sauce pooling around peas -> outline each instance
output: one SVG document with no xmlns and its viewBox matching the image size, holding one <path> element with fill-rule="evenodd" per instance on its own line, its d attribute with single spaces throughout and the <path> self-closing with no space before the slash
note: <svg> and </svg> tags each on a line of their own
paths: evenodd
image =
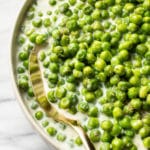
<svg viewBox="0 0 150 150">
<path fill-rule="evenodd" d="M 84 149 L 81 139 L 78 136 L 71 128 L 63 124 L 56 122 L 51 118 L 47 117 L 44 112 L 37 103 L 28 76 L 28 67 L 29 55 L 35 44 L 40 45 L 48 41 L 48 45 L 39 53 L 39 59 L 43 77 L 45 88 L 49 102 L 56 106 L 63 113 L 79 120 L 95 146 L 97 150 L 144 150 L 150 148 L 150 0 L 56 0 L 37 0 L 30 8 L 22 25 L 21 31 L 18 37 L 18 62 L 17 66 L 18 80 L 18 85 L 24 92 L 25 100 L 31 112 L 37 121 L 51 138 L 52 143 L 56 143 L 67 150 L 71 149 L 80 150 Z"/>
</svg>

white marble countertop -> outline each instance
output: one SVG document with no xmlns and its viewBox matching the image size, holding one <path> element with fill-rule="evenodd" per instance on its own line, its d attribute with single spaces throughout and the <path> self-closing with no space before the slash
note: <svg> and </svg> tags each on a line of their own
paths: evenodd
<svg viewBox="0 0 150 150">
<path fill-rule="evenodd" d="M 31 126 L 29 122 L 25 117 L 17 101 L 16 100 L 13 90 L 11 82 L 9 64 L 9 63 L 10 41 L 13 28 L 16 18 L 21 7 L 24 2 L 24 0 L 0 0 L 0 150 L 52 150 L 48 146 L 43 140 L 34 130 Z"/>
</svg>

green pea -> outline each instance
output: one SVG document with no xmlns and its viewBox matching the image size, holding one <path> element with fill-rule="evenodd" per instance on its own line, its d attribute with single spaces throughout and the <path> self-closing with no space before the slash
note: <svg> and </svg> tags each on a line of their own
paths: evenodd
<svg viewBox="0 0 150 150">
<path fill-rule="evenodd" d="M 103 71 L 104 67 L 105 69 L 106 63 L 103 59 L 99 58 L 98 58 L 95 63 L 94 65 L 96 70 L 101 71 Z"/>
<path fill-rule="evenodd" d="M 143 33 L 148 34 L 150 33 L 150 23 L 145 23 L 141 26 L 141 31 L 142 29 Z"/>
<path fill-rule="evenodd" d="M 142 128 L 143 127 L 143 123 L 142 120 L 132 120 L 131 123 L 132 128 L 137 131 L 138 130 Z"/>
<path fill-rule="evenodd" d="M 48 126 L 49 124 L 50 123 L 46 120 L 42 122 L 42 125 L 44 128 Z"/>
<path fill-rule="evenodd" d="M 89 110 L 89 106 L 87 102 L 81 101 L 80 103 L 79 101 L 78 108 L 79 111 L 84 113 L 88 111 Z"/>
<path fill-rule="evenodd" d="M 53 103 L 57 102 L 57 99 L 55 98 L 54 91 L 49 91 L 47 95 L 49 101 Z"/>
<path fill-rule="evenodd" d="M 74 65 L 74 68 L 77 70 L 81 70 L 79 71 L 83 70 L 84 66 L 84 63 L 80 62 L 81 61 L 76 61 Z"/>
<path fill-rule="evenodd" d="M 91 50 L 94 54 L 100 53 L 99 52 L 101 51 L 102 47 L 101 46 L 101 42 L 99 41 L 95 41 L 92 43 Z"/>
<path fill-rule="evenodd" d="M 131 106 L 135 109 L 138 110 L 141 108 L 142 104 L 141 100 L 137 98 L 133 99 L 130 101 Z"/>
<path fill-rule="evenodd" d="M 18 84 L 20 88 L 26 91 L 27 90 L 28 90 L 29 85 L 28 84 L 28 80 L 23 78 L 22 78 L 18 80 Z"/>
<path fill-rule="evenodd" d="M 106 103 L 104 104 L 103 105 L 102 112 L 107 115 L 110 116 L 112 116 L 112 111 L 113 107 L 112 103 Z"/>
<path fill-rule="evenodd" d="M 90 118 L 89 118 L 87 126 L 90 130 L 91 129 L 98 128 L 99 126 L 99 122 L 98 118 L 92 117 Z"/>
<path fill-rule="evenodd" d="M 125 74 L 125 70 L 123 65 L 116 65 L 114 68 L 114 72 L 119 75 L 121 76 Z"/>
<path fill-rule="evenodd" d="M 137 31 L 138 27 L 136 24 L 132 23 L 130 23 L 128 27 L 127 27 L 130 32 L 134 32 Z"/>
<path fill-rule="evenodd" d="M 141 24 L 142 20 L 142 16 L 137 14 L 132 14 L 130 17 L 130 21 L 133 23 L 137 24 Z"/>
<path fill-rule="evenodd" d="M 127 129 L 131 128 L 131 118 L 129 116 L 125 116 L 122 120 L 119 121 L 120 126 L 123 128 Z"/>
<path fill-rule="evenodd" d="M 138 46 L 137 44 L 136 51 L 139 55 L 144 55 L 147 51 L 148 49 L 146 45 L 144 44 L 139 44 Z"/>
<path fill-rule="evenodd" d="M 139 91 L 139 97 L 142 98 L 146 98 L 147 94 L 149 91 L 149 87 L 147 86 L 142 86 Z"/>
<path fill-rule="evenodd" d="M 47 129 L 47 133 L 51 136 L 55 136 L 57 134 L 57 130 L 53 127 L 48 127 Z"/>
<path fill-rule="evenodd" d="M 119 32 L 123 33 L 127 31 L 127 25 L 124 23 L 122 23 L 118 25 L 117 28 Z"/>
<path fill-rule="evenodd" d="M 28 59 L 29 55 L 28 51 L 21 51 L 19 54 L 19 58 L 22 62 L 23 61 Z"/>
<path fill-rule="evenodd" d="M 147 104 L 150 105 L 150 94 L 148 94 L 146 100 Z"/>
<path fill-rule="evenodd" d="M 117 107 L 116 106 L 113 110 L 113 117 L 115 117 L 117 119 L 123 117 L 123 112 L 121 108 Z"/>
<path fill-rule="evenodd" d="M 101 128 L 106 131 L 110 131 L 111 130 L 113 125 L 111 121 L 109 120 L 105 120 L 101 122 Z"/>
<path fill-rule="evenodd" d="M 99 130 L 95 129 L 91 130 L 91 131 L 89 136 L 91 141 L 95 143 L 100 141 L 100 134 L 101 134 Z"/>
<path fill-rule="evenodd" d="M 81 138 L 79 137 L 78 136 L 75 140 L 75 144 L 79 146 L 81 146 L 83 144 Z"/>
<path fill-rule="evenodd" d="M 43 34 L 37 36 L 35 41 L 37 45 L 38 44 L 39 45 L 45 43 L 47 39 L 47 35 Z"/>
<path fill-rule="evenodd" d="M 117 75 L 115 75 L 111 77 L 110 80 L 110 84 L 113 85 L 117 85 L 120 80 L 120 77 Z"/>
<path fill-rule="evenodd" d="M 82 72 L 78 70 L 74 69 L 73 72 L 73 76 L 78 79 L 82 78 Z"/>
<path fill-rule="evenodd" d="M 112 56 L 110 52 L 106 50 L 106 51 L 101 52 L 100 57 L 102 59 L 107 62 L 109 62 L 111 60 Z"/>
<path fill-rule="evenodd" d="M 77 1 L 75 0 L 69 0 L 70 5 L 75 5 Z"/>
<path fill-rule="evenodd" d="M 33 97 L 34 95 L 34 93 L 32 87 L 29 87 L 28 92 L 28 96 Z"/>
<path fill-rule="evenodd" d="M 150 127 L 148 126 L 143 126 L 139 131 L 140 136 L 143 138 L 147 137 L 148 135 L 149 137 L 150 131 Z"/>
<path fill-rule="evenodd" d="M 56 0 L 49 0 L 49 3 L 51 6 L 56 5 Z"/>
<path fill-rule="evenodd" d="M 90 92 L 87 92 L 85 95 L 85 99 L 87 102 L 91 102 L 95 101 L 95 97 L 94 93 Z"/>
<path fill-rule="evenodd" d="M 42 23 L 42 19 L 40 18 L 38 18 L 32 21 L 32 25 L 35 27 L 41 27 Z"/>
<path fill-rule="evenodd" d="M 129 148 L 133 145 L 132 138 L 128 136 L 124 136 L 122 139 L 123 143 L 125 146 L 125 147 Z"/>
<path fill-rule="evenodd" d="M 123 141 L 120 139 L 116 137 L 116 139 L 115 137 L 112 141 L 112 148 L 116 150 L 122 150 L 124 146 Z"/>
<path fill-rule="evenodd" d="M 65 109 L 70 108 L 71 104 L 71 101 L 66 97 L 64 98 L 62 98 L 59 104 L 60 108 L 61 108 Z"/>
<path fill-rule="evenodd" d="M 88 114 L 90 117 L 97 117 L 99 112 L 98 108 L 95 106 L 94 106 L 90 108 Z"/>
<path fill-rule="evenodd" d="M 45 27 L 49 27 L 51 25 L 51 21 L 50 18 L 46 18 L 43 20 L 43 24 Z"/>
<path fill-rule="evenodd" d="M 105 142 L 104 142 L 100 144 L 100 150 L 110 150 L 110 146 L 111 148 L 110 143 L 106 142 Z"/>
<path fill-rule="evenodd" d="M 128 96 L 130 99 L 135 98 L 138 96 L 139 92 L 139 88 L 135 87 L 132 87 L 128 89 Z"/>
<path fill-rule="evenodd" d="M 100 18 L 100 16 L 101 14 L 99 9 L 95 9 L 92 13 L 91 15 L 93 20 L 99 20 Z"/>
<path fill-rule="evenodd" d="M 111 133 L 112 136 L 117 136 L 121 134 L 122 128 L 118 123 L 115 123 L 112 128 Z"/>
<path fill-rule="evenodd" d="M 57 140 L 61 142 L 65 141 L 66 140 L 66 136 L 60 133 L 58 134 L 57 135 Z"/>
<path fill-rule="evenodd" d="M 25 72 L 25 70 L 22 66 L 18 66 L 17 68 L 17 72 L 20 74 Z"/>
<path fill-rule="evenodd" d="M 60 99 L 64 97 L 65 97 L 65 96 L 67 92 L 65 88 L 61 87 L 57 87 L 55 91 L 55 94 L 56 98 Z"/>
<path fill-rule="evenodd" d="M 93 64 L 95 62 L 96 58 L 94 55 L 95 54 L 89 53 L 88 52 L 86 58 L 89 64 Z"/>
<path fill-rule="evenodd" d="M 106 74 L 104 72 L 100 72 L 97 76 L 97 79 L 101 81 L 101 82 L 105 82 L 106 80 Z"/>
<path fill-rule="evenodd" d="M 84 67 L 83 71 L 83 75 L 87 77 L 92 77 L 94 73 L 94 70 L 89 66 L 85 66 L 87 67 Z"/>
<path fill-rule="evenodd" d="M 146 148 L 150 148 L 150 137 L 149 136 L 145 138 L 144 137 L 143 143 Z"/>
<path fill-rule="evenodd" d="M 53 73 L 52 73 L 48 75 L 48 79 L 52 84 L 56 84 L 58 81 L 58 75 Z"/>
<path fill-rule="evenodd" d="M 56 63 L 50 63 L 49 68 L 53 73 L 58 73 L 59 69 L 59 65 Z"/>
<path fill-rule="evenodd" d="M 37 120 L 41 120 L 43 117 L 43 112 L 42 111 L 38 111 L 35 113 L 35 117 Z"/>
<path fill-rule="evenodd" d="M 101 136 L 101 138 L 100 138 L 102 142 L 110 142 L 112 139 L 112 137 L 110 133 L 106 131 L 105 130 Z"/>
</svg>

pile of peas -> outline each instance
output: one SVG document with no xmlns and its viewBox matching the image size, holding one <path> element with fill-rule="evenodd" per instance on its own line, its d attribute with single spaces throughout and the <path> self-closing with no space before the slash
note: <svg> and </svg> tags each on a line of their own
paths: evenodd
<svg viewBox="0 0 150 150">
<path fill-rule="evenodd" d="M 49 48 L 40 52 L 39 58 L 44 68 L 44 76 L 50 89 L 47 94 L 48 100 L 52 103 L 57 104 L 60 108 L 65 110 L 74 115 L 79 112 L 88 116 L 88 120 L 84 130 L 87 131 L 92 142 L 95 143 L 101 142 L 99 150 L 137 150 L 136 144 L 134 146 L 133 139 L 137 133 L 140 135 L 146 148 L 150 148 L 150 0 L 73 0 L 61 1 L 60 6 L 57 0 L 49 0 L 49 6 L 58 8 L 54 12 L 48 11 L 46 18 L 42 18 L 43 14 L 39 12 L 37 17 L 35 17 L 35 9 L 33 6 L 29 11 L 27 17 L 32 23 L 32 29 L 28 30 L 24 35 L 19 38 L 19 43 L 21 46 L 26 45 L 24 49 L 19 52 L 19 60 L 23 63 L 17 67 L 18 77 L 18 84 L 20 88 L 27 92 L 29 97 L 34 97 L 32 89 L 30 85 L 26 70 L 28 69 L 28 60 L 30 52 L 35 44 L 39 45 L 46 43 L 50 38 Z M 51 127 L 46 130 L 52 136 L 56 136 L 57 130 Z M 102 114 L 107 115 L 109 119 L 101 121 L 98 116 Z M 79 137 L 76 140 L 77 145 L 83 145 Z M 60 16 L 62 16 L 61 22 L 54 26 Z M 36 32 L 44 27 L 45 33 Z M 62 135 L 58 135 L 57 139 L 65 139 Z M 29 44 L 26 44 L 26 37 Z M 37 112 L 36 116 L 40 115 Z"/>
</svg>

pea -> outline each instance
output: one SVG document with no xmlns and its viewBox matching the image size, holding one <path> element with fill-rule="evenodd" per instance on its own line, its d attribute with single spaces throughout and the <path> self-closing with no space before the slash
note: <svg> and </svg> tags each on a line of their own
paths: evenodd
<svg viewBox="0 0 150 150">
<path fill-rule="evenodd" d="M 65 96 L 67 92 L 65 88 L 61 87 L 57 87 L 55 91 L 55 94 L 56 98 L 60 99 L 64 97 L 65 97 Z"/>
<path fill-rule="evenodd" d="M 107 142 L 103 142 L 102 144 L 101 142 L 100 149 L 101 150 L 110 150 L 110 144 Z"/>
<path fill-rule="evenodd" d="M 121 134 L 122 128 L 118 123 L 115 123 L 112 128 L 111 133 L 112 136 L 117 136 Z"/>
<path fill-rule="evenodd" d="M 83 63 L 79 61 L 77 61 L 76 63 L 75 61 L 74 68 L 77 70 L 81 70 L 79 71 L 83 70 L 84 66 L 84 63 Z"/>
<path fill-rule="evenodd" d="M 65 141 L 66 140 L 66 136 L 60 133 L 57 135 L 57 140 L 61 142 Z"/>
<path fill-rule="evenodd" d="M 100 14 L 101 16 L 100 10 L 96 9 L 92 12 L 92 14 L 91 15 L 93 20 L 99 20 L 100 18 Z"/>
<path fill-rule="evenodd" d="M 142 29 L 143 33 L 148 34 L 150 33 L 150 24 L 149 23 L 144 23 L 141 27 L 141 31 Z"/>
<path fill-rule="evenodd" d="M 140 120 L 132 120 L 131 123 L 132 128 L 137 131 L 138 130 L 142 128 L 143 126 L 143 122 Z"/>
<path fill-rule="evenodd" d="M 131 128 L 131 118 L 127 116 L 125 117 L 121 120 L 119 121 L 119 125 L 120 124 L 122 128 L 129 129 Z"/>
<path fill-rule="evenodd" d="M 106 50 L 106 51 L 101 52 L 100 57 L 102 59 L 107 62 L 111 62 L 110 61 L 112 57 L 111 53 L 110 52 Z"/>
<path fill-rule="evenodd" d="M 75 5 L 76 4 L 76 0 L 69 0 L 70 5 Z"/>
<path fill-rule="evenodd" d="M 99 126 L 99 122 L 98 118 L 97 118 L 91 117 L 93 118 L 89 118 L 87 126 L 90 130 L 91 129 L 98 128 Z"/>
<path fill-rule="evenodd" d="M 95 97 L 94 93 L 90 92 L 87 92 L 85 95 L 85 99 L 87 102 L 91 102 L 95 101 Z"/>
<path fill-rule="evenodd" d="M 139 131 L 140 136 L 143 138 L 147 137 L 150 133 L 150 127 L 148 126 L 143 126 Z"/>
<path fill-rule="evenodd" d="M 146 137 L 145 139 L 144 137 L 143 143 L 146 148 L 150 148 L 150 137 Z"/>
<path fill-rule="evenodd" d="M 78 136 L 75 140 L 75 144 L 79 146 L 81 146 L 83 144 L 81 138 L 79 137 Z"/>
<path fill-rule="evenodd" d="M 149 90 L 148 86 L 142 86 L 139 91 L 139 97 L 142 98 L 146 98 L 147 94 L 149 91 Z"/>
<path fill-rule="evenodd" d="M 33 97 L 34 95 L 34 93 L 32 87 L 29 87 L 28 92 L 28 96 Z"/>
<path fill-rule="evenodd" d="M 43 117 L 43 112 L 42 111 L 38 111 L 35 113 L 35 117 L 37 120 L 41 120 Z"/>
<path fill-rule="evenodd" d="M 106 131 L 110 131 L 111 130 L 113 125 L 111 121 L 109 120 L 105 120 L 101 122 L 101 128 Z"/>
<path fill-rule="evenodd" d="M 115 117 L 117 119 L 122 117 L 123 116 L 123 112 L 121 108 L 117 107 L 116 106 L 113 110 L 113 117 Z"/>
<path fill-rule="evenodd" d="M 58 75 L 53 73 L 52 73 L 48 75 L 48 79 L 52 84 L 56 84 L 58 81 Z"/>
<path fill-rule="evenodd" d="M 89 110 L 89 106 L 87 102 L 81 101 L 80 103 L 79 101 L 78 108 L 79 111 L 84 113 L 88 111 Z"/>
<path fill-rule="evenodd" d="M 127 136 L 124 136 L 122 139 L 123 143 L 125 146 L 126 147 L 130 148 L 133 144 L 131 137 Z"/>
<path fill-rule="evenodd" d="M 48 127 L 47 129 L 47 133 L 51 136 L 55 136 L 57 132 L 57 130 L 53 127 Z"/>
<path fill-rule="evenodd" d="M 70 31 L 74 31 L 79 28 L 78 27 L 77 21 L 72 19 L 73 20 L 69 20 L 66 24 L 66 26 Z"/>
<path fill-rule="evenodd" d="M 44 34 L 39 35 L 37 36 L 35 41 L 37 45 L 38 44 L 39 45 L 45 43 L 47 39 L 47 36 Z"/>
<path fill-rule="evenodd" d="M 90 108 L 88 114 L 90 117 L 97 117 L 99 112 L 98 108 L 95 106 L 94 106 Z"/>
<path fill-rule="evenodd" d="M 57 99 L 55 98 L 54 91 L 49 91 L 47 95 L 49 101 L 53 103 L 57 102 Z"/>
<path fill-rule="evenodd" d="M 130 17 L 130 21 L 133 23 L 137 24 L 141 24 L 142 20 L 142 16 L 137 14 L 132 14 Z"/>
<path fill-rule="evenodd" d="M 56 5 L 56 0 L 49 0 L 49 3 L 51 6 Z"/>
<path fill-rule="evenodd" d="M 19 58 L 22 62 L 23 61 L 28 59 L 29 55 L 28 51 L 21 51 L 19 54 Z"/>
<path fill-rule="evenodd" d="M 18 80 L 18 84 L 20 88 L 26 91 L 27 89 L 28 91 L 28 87 L 29 87 L 27 79 L 22 78 Z"/>
<path fill-rule="evenodd" d="M 81 49 L 83 50 L 79 50 L 76 55 L 76 56 L 79 61 L 85 61 L 86 59 L 86 54 L 87 56 L 86 51 L 87 50 Z"/>
<path fill-rule="evenodd" d="M 112 116 L 112 112 L 113 106 L 111 103 L 107 103 L 103 105 L 102 112 L 107 115 L 110 116 Z"/>
<path fill-rule="evenodd" d="M 120 76 L 124 75 L 125 71 L 124 66 L 122 65 L 116 65 L 114 68 L 114 72 Z"/>
<path fill-rule="evenodd" d="M 91 130 L 91 131 L 89 136 L 91 141 L 95 143 L 98 142 L 99 142 L 100 138 L 100 131 L 96 129 L 95 129 Z"/>
<path fill-rule="evenodd" d="M 42 23 L 42 19 L 40 18 L 38 18 L 34 20 L 33 19 L 32 24 L 33 26 L 38 28 L 41 27 Z"/>
<path fill-rule="evenodd" d="M 135 87 L 132 87 L 128 89 L 128 97 L 131 98 L 136 98 L 137 97 L 139 92 L 139 88 Z"/>
<path fill-rule="evenodd" d="M 115 137 L 112 141 L 112 148 L 118 150 L 119 150 L 123 149 L 124 145 L 122 140 L 121 139 L 116 137 L 116 139 Z"/>
<path fill-rule="evenodd" d="M 98 58 L 95 63 L 94 65 L 96 70 L 101 71 L 103 71 L 104 67 L 105 69 L 106 63 L 103 59 Z"/>
<path fill-rule="evenodd" d="M 102 142 L 110 142 L 112 139 L 112 137 L 109 132 L 106 131 L 105 130 L 101 136 L 101 138 L 100 138 Z"/>
</svg>

